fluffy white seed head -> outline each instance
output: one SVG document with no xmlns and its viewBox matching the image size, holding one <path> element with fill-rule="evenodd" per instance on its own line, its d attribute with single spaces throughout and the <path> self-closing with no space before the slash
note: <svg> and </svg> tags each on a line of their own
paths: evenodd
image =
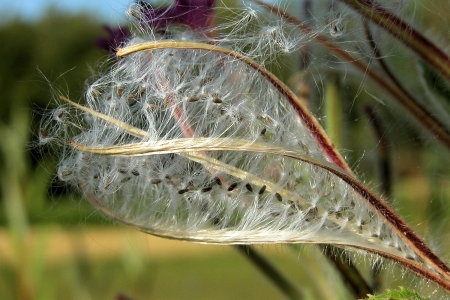
<svg viewBox="0 0 450 300">
<path fill-rule="evenodd" d="M 340 244 L 372 249 L 417 261 L 417 256 L 409 247 L 349 184 L 322 166 L 329 165 L 313 136 L 285 97 L 273 83 L 242 61 L 228 55 L 199 49 L 160 49 L 133 53 L 117 61 L 109 71 L 89 86 L 86 93 L 85 113 L 66 106 L 57 109 L 44 125 L 47 134 L 56 139 L 73 138 L 72 146 L 60 164 L 58 174 L 60 179 L 75 187 L 95 205 L 108 214 L 141 230 L 161 236 L 212 243 L 265 243 L 298 242 Z M 171 32 L 174 39 L 202 42 L 213 40 L 221 46 L 231 45 L 232 50 L 243 49 L 255 42 L 261 49 L 257 37 L 241 44 L 231 36 L 240 34 L 241 26 L 222 40 L 187 30 Z M 259 28 L 261 43 L 271 44 L 264 49 L 280 46 L 264 36 L 283 37 L 291 28 L 268 26 Z M 131 38 L 126 47 L 147 41 L 159 41 L 166 38 L 147 28 L 140 31 L 152 34 Z M 265 50 L 252 53 L 251 49 L 244 52 L 252 57 L 261 57 Z M 247 18 L 253 20 L 255 12 L 249 9 Z"/>
</svg>

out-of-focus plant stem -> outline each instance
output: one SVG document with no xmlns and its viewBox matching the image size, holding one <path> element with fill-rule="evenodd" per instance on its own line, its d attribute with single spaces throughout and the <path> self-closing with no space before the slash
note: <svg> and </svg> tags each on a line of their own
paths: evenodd
<svg viewBox="0 0 450 300">
<path fill-rule="evenodd" d="M 368 294 L 374 293 L 372 289 L 348 257 L 346 253 L 341 249 L 334 247 L 323 245 L 321 247 L 324 254 L 328 259 L 340 273 L 349 289 L 359 298 L 364 298 Z M 337 149 L 342 149 L 343 145 L 342 136 L 342 127 L 343 119 L 342 100 L 339 94 L 339 89 L 337 81 L 335 78 L 328 78 L 328 80 L 325 84 L 325 123 L 325 129 L 331 141 Z"/>
<path fill-rule="evenodd" d="M 410 25 L 391 12 L 383 8 L 374 1 L 362 0 L 339 0 L 357 11 L 362 15 L 383 28 L 408 47 L 417 53 L 420 57 L 431 65 L 450 81 L 450 57 L 447 55 L 422 34 L 415 29 Z"/>
<path fill-rule="evenodd" d="M 386 199 L 388 203 L 391 195 L 392 185 L 392 172 L 391 168 L 389 151 L 388 142 L 384 133 L 384 129 L 382 125 L 381 121 L 372 108 L 368 106 L 365 108 L 365 112 L 370 123 L 372 127 L 377 144 L 377 160 L 379 176 L 380 185 L 380 192 L 384 195 L 384 199 Z M 377 260 L 372 268 L 372 274 L 371 274 L 373 285 L 374 290 L 377 291 L 381 288 L 381 279 L 382 269 L 381 262 Z"/>
<path fill-rule="evenodd" d="M 236 245 L 235 248 L 249 259 L 254 265 L 258 267 L 260 271 L 266 275 L 289 299 L 296 300 L 300 300 L 304 298 L 301 292 L 296 288 L 280 273 L 265 259 L 260 255 L 251 247 L 247 245 Z"/>
<path fill-rule="evenodd" d="M 325 84 L 325 100 L 324 98 L 325 106 L 325 129 L 328 135 L 334 146 L 338 149 L 342 149 L 342 101 L 339 95 L 339 91 L 337 82 L 334 78 L 330 78 Z"/>
<path fill-rule="evenodd" d="M 344 282 L 357 298 L 358 299 L 366 298 L 368 294 L 372 294 L 375 292 L 370 285 L 366 281 L 359 271 L 353 263 L 348 256 L 345 251 L 339 248 L 326 245 L 321 245 L 321 248 L 327 258 L 334 266 L 343 277 Z"/>
<path fill-rule="evenodd" d="M 33 284 L 31 259 L 27 242 L 29 228 L 26 211 L 27 188 L 26 187 L 27 169 L 25 155 L 23 147 L 24 142 L 28 140 L 27 137 L 29 125 L 27 121 L 29 118 L 24 109 L 12 109 L 11 121 L 11 127 L 0 123 L 0 153 L 2 154 L 4 167 L 0 175 L 0 179 L 4 210 L 11 239 L 13 243 L 15 269 L 17 281 L 17 295 L 18 299 L 29 300 L 36 299 L 35 288 Z"/>
</svg>

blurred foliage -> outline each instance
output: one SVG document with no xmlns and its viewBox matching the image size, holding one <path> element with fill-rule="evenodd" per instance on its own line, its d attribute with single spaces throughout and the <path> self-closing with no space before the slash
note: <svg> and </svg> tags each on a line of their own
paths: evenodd
<svg viewBox="0 0 450 300">
<path fill-rule="evenodd" d="M 105 54 L 94 47 L 95 39 L 104 34 L 101 24 L 91 15 L 63 15 L 51 12 L 37 22 L 31 23 L 16 19 L 0 26 L 0 38 L 6 41 L 0 48 L 0 54 L 4 59 L 0 60 L 0 87 L 3 92 L 1 100 L 0 125 L 4 132 L 8 131 L 9 138 L 15 140 L 16 146 L 5 151 L 0 156 L 0 167 L 3 171 L 3 176 L 10 178 L 9 163 L 17 167 L 23 165 L 19 189 L 27 191 L 24 196 L 25 215 L 30 221 L 59 222 L 58 215 L 64 219 L 64 224 L 79 224 L 81 218 L 92 212 L 90 207 L 83 209 L 81 215 L 79 204 L 73 201 L 49 212 L 54 200 L 48 194 L 55 196 L 65 195 L 65 189 L 59 186 L 54 176 L 55 161 L 47 154 L 45 149 L 34 147 L 41 115 L 51 104 L 51 98 L 62 93 L 74 99 L 81 98 L 85 81 L 92 72 L 89 67 L 96 65 Z M 0 202 L 4 201 L 5 187 L 13 184 L 0 186 Z M 0 210 L 0 224 L 5 225 L 5 210 Z M 7 138 L 4 133 L 1 138 L 8 144 Z M 68 209 L 67 205 L 72 206 L 76 209 Z"/>
<path fill-rule="evenodd" d="M 2 106 L 0 113 L 0 120 L 8 122 L 12 103 L 20 103 L 27 107 L 34 105 L 41 107 L 47 107 L 50 97 L 49 84 L 66 92 L 70 90 L 72 98 L 77 99 L 81 95 L 84 81 L 89 72 L 90 66 L 94 65 L 104 54 L 93 46 L 95 39 L 103 34 L 101 26 L 93 17 L 86 15 L 73 16 L 69 15 L 51 14 L 46 16 L 36 23 L 29 23 L 19 20 L 15 20 L 0 27 L 0 38 L 6 41 L 0 49 L 0 55 L 5 58 L 0 61 L 0 85 L 3 91 Z"/>
</svg>

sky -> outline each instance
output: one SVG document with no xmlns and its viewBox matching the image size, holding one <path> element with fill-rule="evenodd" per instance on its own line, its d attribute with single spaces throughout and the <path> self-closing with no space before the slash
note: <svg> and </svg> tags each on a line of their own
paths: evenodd
<svg viewBox="0 0 450 300">
<path fill-rule="evenodd" d="M 51 7 L 55 8 L 59 11 L 72 13 L 81 12 L 87 12 L 98 15 L 103 20 L 106 22 L 116 23 L 125 20 L 125 12 L 129 5 L 134 0 L 0 0 L 0 18 L 4 21 L 17 16 L 25 20 L 36 20 Z"/>
</svg>

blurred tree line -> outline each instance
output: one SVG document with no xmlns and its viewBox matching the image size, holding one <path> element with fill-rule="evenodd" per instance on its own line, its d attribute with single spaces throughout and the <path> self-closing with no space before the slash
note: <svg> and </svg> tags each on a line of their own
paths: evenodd
<svg viewBox="0 0 450 300">
<path fill-rule="evenodd" d="M 50 11 L 38 21 L 31 22 L 15 19 L 0 25 L 0 38 L 4 41 L 0 49 L 0 87 L 2 91 L 0 115 L 0 138 L 4 141 L 6 131 L 21 145 L 21 149 L 4 147 L 5 151 L 0 151 L 0 168 L 4 182 L 0 187 L 0 218 L 0 224 L 4 225 L 8 209 L 4 204 L 4 199 L 8 194 L 6 190 L 13 184 L 10 174 L 11 166 L 21 167 L 27 171 L 21 172 L 18 190 L 23 190 L 26 195 L 23 206 L 26 210 L 25 214 L 32 221 L 43 217 L 42 212 L 55 200 L 47 195 L 65 195 L 65 190 L 57 184 L 54 174 L 55 161 L 45 148 L 36 147 L 37 134 L 42 113 L 47 109 L 52 107 L 52 99 L 61 93 L 77 101 L 82 98 L 85 80 L 92 74 L 92 69 L 106 54 L 95 47 L 95 39 L 105 34 L 101 24 L 94 16 L 85 14 L 71 15 Z M 69 205 L 76 205 L 77 215 L 73 223 L 78 223 L 81 215 L 78 201 L 62 201 Z M 64 223 L 72 218 L 63 213 Z M 13 153 L 20 156 L 11 163 Z M 63 205 L 64 212 L 71 210 Z M 19 201 L 17 198 L 10 201 Z"/>
</svg>

